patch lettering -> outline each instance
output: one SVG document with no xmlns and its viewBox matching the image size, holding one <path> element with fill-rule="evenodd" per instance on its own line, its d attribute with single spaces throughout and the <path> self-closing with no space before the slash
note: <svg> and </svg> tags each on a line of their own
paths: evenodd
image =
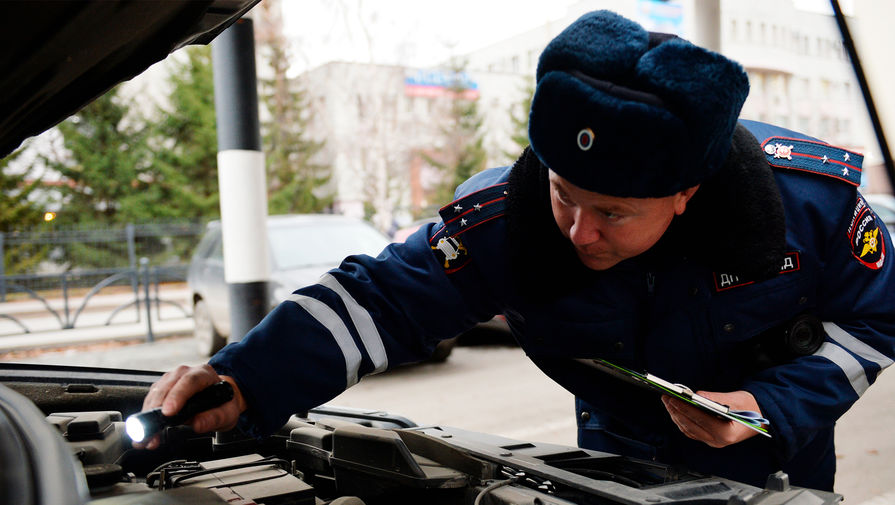
<svg viewBox="0 0 895 505">
<path fill-rule="evenodd" d="M 880 226 L 876 216 L 860 195 L 857 201 L 852 220 L 847 230 L 847 234 L 853 256 L 863 265 L 869 269 L 876 270 L 882 268 L 885 260 L 885 243 L 880 232 Z"/>
<path fill-rule="evenodd" d="M 714 282 L 714 288 L 716 293 L 748 285 L 755 283 L 755 281 L 730 273 L 725 273 L 713 272 Z M 792 251 L 786 253 L 779 270 L 778 275 L 794 272 L 800 270 L 800 259 L 798 251 Z"/>
</svg>

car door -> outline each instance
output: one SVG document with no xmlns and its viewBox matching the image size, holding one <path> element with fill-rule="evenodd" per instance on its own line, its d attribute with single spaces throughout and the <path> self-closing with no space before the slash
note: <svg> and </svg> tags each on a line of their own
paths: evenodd
<svg viewBox="0 0 895 505">
<path fill-rule="evenodd" d="M 225 278 L 221 229 L 211 231 L 215 234 L 213 244 L 200 268 L 199 277 L 203 286 L 202 291 L 215 326 L 221 335 L 230 335 L 230 328 L 229 291 Z"/>
</svg>

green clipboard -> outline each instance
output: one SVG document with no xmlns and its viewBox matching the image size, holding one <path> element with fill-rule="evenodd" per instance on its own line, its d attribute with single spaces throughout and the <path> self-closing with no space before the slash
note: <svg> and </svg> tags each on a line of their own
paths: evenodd
<svg viewBox="0 0 895 505">
<path fill-rule="evenodd" d="M 772 437 L 767 428 L 770 423 L 757 412 L 732 409 L 728 406 L 714 401 L 695 393 L 689 388 L 683 385 L 670 382 L 648 373 L 639 373 L 602 359 L 576 359 L 575 361 L 596 369 L 636 386 L 674 397 L 697 407 L 704 411 L 741 424 L 767 437 Z"/>
</svg>

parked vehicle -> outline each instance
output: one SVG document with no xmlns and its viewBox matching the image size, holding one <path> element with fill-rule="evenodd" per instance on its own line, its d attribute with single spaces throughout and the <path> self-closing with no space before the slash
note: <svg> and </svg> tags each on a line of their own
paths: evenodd
<svg viewBox="0 0 895 505">
<path fill-rule="evenodd" d="M 364 221 L 338 215 L 315 214 L 269 216 L 268 229 L 271 271 L 269 286 L 271 309 L 296 289 L 314 283 L 322 274 L 335 267 L 349 254 L 378 254 L 390 241 L 381 233 Z M 230 333 L 230 303 L 224 272 L 222 234 L 220 221 L 211 221 L 192 257 L 187 278 L 194 309 L 195 330 L 194 334 L 199 351 L 208 357 L 223 346 Z"/>
<path fill-rule="evenodd" d="M 426 218 L 414 221 L 406 226 L 400 228 L 393 233 L 392 240 L 395 242 L 404 242 L 411 235 L 424 225 L 440 221 L 439 217 L 435 216 L 435 217 Z"/>
<path fill-rule="evenodd" d="M 343 259 L 352 254 L 376 255 L 391 242 L 386 236 L 364 221 L 340 215 L 321 214 L 269 216 L 268 226 L 271 272 L 269 283 L 269 297 L 272 308 L 296 289 L 316 282 L 323 273 L 338 266 Z M 196 345 L 201 355 L 210 356 L 225 345 L 230 332 L 230 304 L 228 290 L 224 275 L 222 235 L 220 221 L 211 221 L 191 260 L 187 278 L 193 306 Z M 432 359 L 439 362 L 448 358 L 456 341 L 452 339 L 439 344 Z"/>
</svg>

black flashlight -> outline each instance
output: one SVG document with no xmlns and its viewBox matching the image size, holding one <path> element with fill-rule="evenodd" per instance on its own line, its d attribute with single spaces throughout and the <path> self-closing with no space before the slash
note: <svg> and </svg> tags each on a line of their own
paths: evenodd
<svg viewBox="0 0 895 505">
<path fill-rule="evenodd" d="M 141 442 L 151 437 L 166 427 L 180 425 L 199 413 L 219 406 L 231 400 L 235 394 L 229 382 L 221 381 L 206 388 L 188 399 L 181 410 L 172 416 L 163 415 L 160 407 L 129 416 L 125 424 L 126 432 L 134 442 Z"/>
</svg>

